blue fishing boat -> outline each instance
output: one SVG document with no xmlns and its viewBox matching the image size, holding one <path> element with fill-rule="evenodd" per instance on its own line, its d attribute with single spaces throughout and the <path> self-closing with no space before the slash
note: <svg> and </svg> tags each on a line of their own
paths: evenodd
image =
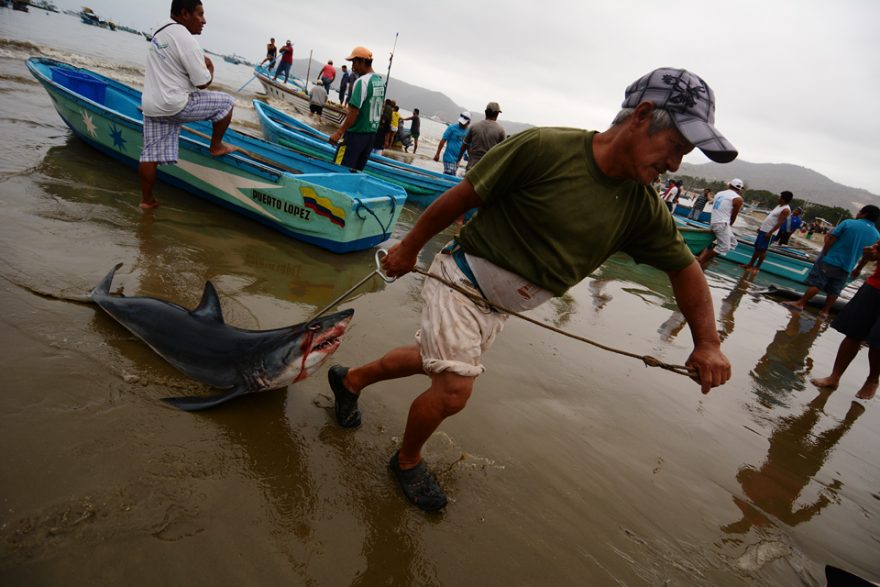
<svg viewBox="0 0 880 587">
<path fill-rule="evenodd" d="M 382 155 L 372 154 L 364 170 L 367 174 L 402 187 L 406 190 L 409 202 L 422 207 L 429 205 L 441 194 L 459 183 L 460 178 L 407 164 Z M 329 161 L 333 161 L 336 154 L 336 148 L 328 142 L 328 135 L 289 115 L 258 100 L 254 100 L 253 105 L 257 112 L 264 135 L 268 140 L 285 146 L 307 155 Z"/>
<path fill-rule="evenodd" d="M 760 270 L 765 273 L 788 279 L 794 282 L 804 284 L 815 259 L 810 255 L 798 250 L 784 247 L 771 247 L 768 251 Z M 695 240 L 692 246 L 688 238 L 704 240 L 706 232 L 712 234 L 708 224 L 691 220 L 678 216 L 673 217 L 679 229 L 692 251 L 698 253 L 702 248 Z M 737 235 L 738 247 L 718 257 L 732 263 L 743 264 L 748 263 L 754 253 L 754 236 L 748 235 Z"/>
<path fill-rule="evenodd" d="M 339 166 L 305 157 L 291 150 L 239 132 L 228 130 L 223 141 L 241 150 L 216 158 L 211 157 L 208 150 L 211 126 L 209 122 L 188 123 L 181 131 L 178 164 L 159 166 L 159 179 L 251 218 L 296 239 L 339 253 L 368 249 L 388 239 L 406 200 L 405 190 L 362 174 L 338 173 Z M 115 159 L 136 168 L 143 143 L 143 117 L 140 111 L 141 93 L 130 87 L 91 71 L 46 58 L 29 58 L 26 66 L 49 94 L 60 116 L 77 137 Z"/>
</svg>

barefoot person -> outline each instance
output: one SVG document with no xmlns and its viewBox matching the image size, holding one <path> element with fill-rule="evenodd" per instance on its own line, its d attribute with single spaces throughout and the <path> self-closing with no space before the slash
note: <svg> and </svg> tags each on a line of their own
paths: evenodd
<svg viewBox="0 0 880 587">
<path fill-rule="evenodd" d="M 446 192 L 422 214 L 400 244 L 391 247 L 382 265 L 391 277 L 411 272 L 424 245 L 466 211 L 478 207 L 480 212 L 462 229 L 459 237 L 437 254 L 429 270 L 498 305 L 518 311 L 531 309 L 577 284 L 618 250 L 668 273 L 677 302 L 690 327 L 695 347 L 687 362 L 698 372 L 703 394 L 729 380 L 731 367 L 720 348 L 710 293 L 701 270 L 676 229 L 672 218 L 650 187 L 659 174 L 677 170 L 683 156 L 697 146 L 713 161 L 725 163 L 735 159 L 737 152 L 714 126 L 714 94 L 701 78 L 683 69 L 658 69 L 628 86 L 621 110 L 605 132 L 557 128 L 532 128 L 494 146 L 460 183 Z M 509 318 L 430 278 L 421 289 L 425 303 L 415 344 L 394 348 L 377 360 L 351 369 L 336 364 L 328 373 L 338 424 L 354 428 L 362 422 L 357 400 L 365 387 L 382 381 L 419 374 L 430 377 L 430 385 L 411 405 L 400 449 L 392 455 L 389 465 L 407 499 L 422 510 L 439 510 L 447 504 L 447 498 L 421 457 L 424 444 L 445 419 L 461 411 L 469 400 L 477 376 L 485 370 L 480 360 Z"/>
<path fill-rule="evenodd" d="M 744 202 L 741 196 L 744 186 L 741 179 L 733 179 L 728 182 L 728 190 L 721 191 L 716 195 L 711 212 L 710 227 L 715 235 L 715 242 L 701 252 L 696 259 L 704 270 L 709 262 L 715 257 L 735 249 L 738 243 L 733 231 L 732 227 Z"/>
<path fill-rule="evenodd" d="M 873 205 L 867 205 L 860 210 L 855 219 L 849 219 L 842 222 L 830 233 L 826 235 L 822 251 L 811 269 L 806 281 L 809 287 L 799 300 L 783 303 L 793 311 L 803 311 L 808 303 L 821 289 L 826 295 L 826 302 L 819 314 L 820 317 L 827 317 L 834 303 L 845 286 L 864 249 L 880 239 L 880 234 L 875 225 L 880 216 L 880 208 Z"/>
<path fill-rule="evenodd" d="M 745 269 L 758 271 L 765 258 L 774 233 L 782 227 L 788 218 L 791 212 L 789 204 L 793 198 L 792 192 L 788 191 L 781 192 L 778 204 L 765 219 L 758 229 L 754 245 L 754 251 L 752 256 L 748 263 L 740 265 Z"/>
<path fill-rule="evenodd" d="M 187 122 L 210 120 L 214 124 L 209 150 L 211 156 L 218 157 L 236 149 L 221 142 L 232 118 L 233 100 L 227 93 L 204 91 L 213 81 L 213 63 L 203 53 L 193 35 L 200 35 L 206 22 L 201 0 L 172 0 L 170 19 L 159 27 L 151 40 L 147 60 L 142 106 L 144 117 L 144 141 L 139 165 L 142 193 L 141 208 L 148 209 L 158 206 L 153 191 L 158 165 L 177 163 L 180 127 Z"/>
<path fill-rule="evenodd" d="M 855 396 L 861 399 L 871 399 L 875 396 L 880 380 L 880 262 L 874 272 L 832 323 L 831 326 L 846 336 L 840 344 L 831 374 L 827 377 L 810 379 L 816 387 L 836 389 L 844 372 L 860 350 L 863 343 L 868 344 L 869 375 Z M 867 261 L 880 261 L 880 241 L 864 250 L 863 256 L 853 273 L 857 275 Z"/>
</svg>

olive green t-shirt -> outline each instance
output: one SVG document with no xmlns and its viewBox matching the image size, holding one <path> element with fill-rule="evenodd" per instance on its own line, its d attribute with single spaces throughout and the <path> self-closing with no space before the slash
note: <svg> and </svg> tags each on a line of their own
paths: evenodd
<svg viewBox="0 0 880 587">
<path fill-rule="evenodd" d="M 607 177 L 597 167 L 591 148 L 595 132 L 565 128 L 534 128 L 520 133 L 494 147 L 466 176 L 484 203 L 477 215 L 462 228 L 459 239 L 465 252 L 484 258 L 559 295 L 585 278 L 615 252 L 623 251 L 640 263 L 646 263 L 665 271 L 682 270 L 694 259 L 676 228 L 671 215 L 652 189 L 631 180 L 618 180 Z"/>
</svg>

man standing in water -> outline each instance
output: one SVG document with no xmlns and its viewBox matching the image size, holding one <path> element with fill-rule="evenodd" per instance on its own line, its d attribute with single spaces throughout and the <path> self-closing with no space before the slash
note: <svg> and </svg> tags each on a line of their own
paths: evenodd
<svg viewBox="0 0 880 587">
<path fill-rule="evenodd" d="M 368 161 L 378 127 L 385 91 L 381 77 L 374 73 L 372 67 L 372 52 L 365 47 L 359 46 L 354 48 L 346 60 L 352 62 L 351 70 L 359 76 L 353 84 L 346 117 L 338 131 L 328 138 L 330 143 L 336 145 L 344 134 L 344 140 L 336 155 L 335 163 L 348 167 L 353 171 L 362 171 Z"/>
<path fill-rule="evenodd" d="M 213 63 L 203 53 L 193 36 L 201 34 L 206 21 L 201 0 L 172 0 L 170 19 L 161 25 L 152 38 L 147 58 L 144 89 L 142 100 L 144 142 L 139 165 L 142 193 L 141 209 L 149 209 L 159 206 L 152 192 L 156 177 L 158 165 L 177 163 L 180 127 L 187 122 L 209 120 L 214 124 L 209 150 L 211 156 L 216 157 L 232 152 L 235 148 L 221 141 L 232 119 L 233 99 L 227 93 L 204 91 L 213 81 Z"/>
<path fill-rule="evenodd" d="M 701 78 L 683 69 L 657 69 L 627 87 L 622 108 L 607 131 L 599 133 L 577 129 L 537 128 L 526 130 L 494 147 L 464 178 L 427 209 L 400 243 L 390 249 L 382 264 L 388 275 L 397 277 L 414 270 L 421 247 L 466 211 L 478 207 L 480 212 L 461 230 L 460 236 L 436 256 L 429 270 L 498 305 L 517 311 L 527 310 L 563 293 L 589 275 L 613 253 L 621 250 L 668 273 L 679 306 L 690 327 L 695 347 L 686 363 L 696 371 L 703 393 L 729 380 L 731 365 L 721 351 L 710 293 L 701 269 L 683 241 L 665 207 L 650 186 L 660 174 L 677 170 L 683 156 L 697 146 L 713 161 L 725 163 L 735 159 L 737 151 L 714 127 L 714 94 Z M 484 371 L 481 361 L 508 317 L 430 278 L 421 289 L 425 303 L 415 344 L 393 349 L 377 360 L 352 369 L 333 365 L 328 374 L 339 425 L 356 428 L 362 421 L 357 402 L 362 389 L 377 382 L 418 374 L 429 375 L 431 384 L 411 405 L 400 449 L 391 458 L 389 465 L 408 500 L 423 510 L 439 510 L 448 500 L 422 459 L 422 446 L 445 419 L 461 411 L 470 397 L 476 377 Z"/>
<path fill-rule="evenodd" d="M 781 228 L 789 216 L 791 211 L 789 205 L 793 197 L 792 192 L 788 191 L 781 192 L 778 204 L 765 219 L 759 227 L 754 244 L 754 252 L 749 262 L 741 266 L 748 270 L 759 270 L 761 265 L 766 257 L 774 232 Z"/>
<path fill-rule="evenodd" d="M 744 186 L 741 179 L 733 179 L 727 184 L 730 189 L 719 192 L 716 196 L 713 204 L 710 221 L 710 227 L 715 235 L 715 242 L 700 253 L 697 259 L 702 268 L 706 267 L 713 258 L 736 248 L 737 240 L 733 232 L 732 227 L 744 202 L 740 194 Z"/>
<path fill-rule="evenodd" d="M 465 170 L 468 171 L 479 162 L 486 152 L 506 138 L 506 133 L 504 129 L 497 121 L 498 116 L 501 112 L 499 104 L 493 101 L 488 103 L 484 112 L 485 119 L 476 123 L 470 127 L 463 141 L 459 155 L 459 159 L 464 156 L 465 151 L 468 155 L 468 162 Z"/>
</svg>

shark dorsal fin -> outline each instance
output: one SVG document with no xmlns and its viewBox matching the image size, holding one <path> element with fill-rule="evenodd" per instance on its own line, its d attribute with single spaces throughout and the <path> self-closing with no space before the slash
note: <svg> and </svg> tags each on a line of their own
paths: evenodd
<svg viewBox="0 0 880 587">
<path fill-rule="evenodd" d="M 220 323 L 224 323 L 223 317 L 218 295 L 212 283 L 210 281 L 206 282 L 202 298 L 197 308 L 190 313 L 196 317 Z"/>
</svg>

